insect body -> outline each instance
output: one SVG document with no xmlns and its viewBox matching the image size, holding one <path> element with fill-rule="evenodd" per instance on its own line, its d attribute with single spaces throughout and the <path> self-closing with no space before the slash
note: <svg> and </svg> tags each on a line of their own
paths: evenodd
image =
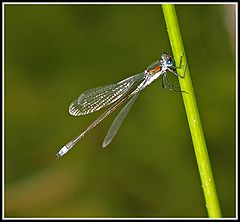
<svg viewBox="0 0 240 222">
<path fill-rule="evenodd" d="M 169 83 L 167 75 L 168 71 L 179 77 L 184 78 L 177 73 L 173 58 L 167 53 L 162 53 L 161 60 L 154 63 L 150 66 L 143 72 L 139 74 L 129 77 L 117 83 L 104 86 L 88 90 L 84 92 L 75 100 L 71 103 L 69 109 L 69 113 L 74 116 L 85 115 L 94 112 L 103 108 L 107 106 L 112 105 L 101 115 L 84 131 L 60 149 L 56 155 L 56 158 L 59 158 L 66 154 L 72 147 L 97 125 L 117 108 L 127 100 L 130 99 L 127 103 L 119 113 L 116 117 L 111 126 L 103 142 L 103 147 L 105 147 L 110 143 L 117 132 L 121 124 L 134 103 L 139 94 L 144 88 L 150 84 L 159 77 L 162 76 L 162 86 L 171 90 L 175 91 L 174 86 Z"/>
</svg>

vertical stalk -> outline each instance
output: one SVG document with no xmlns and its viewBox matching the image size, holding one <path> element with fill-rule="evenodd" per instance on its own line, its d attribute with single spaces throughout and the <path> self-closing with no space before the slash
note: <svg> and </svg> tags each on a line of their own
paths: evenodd
<svg viewBox="0 0 240 222">
<path fill-rule="evenodd" d="M 214 218 L 221 218 L 221 212 L 216 190 L 215 187 L 214 180 L 209 159 L 205 140 L 200 118 L 196 101 L 191 80 L 188 66 L 187 66 L 184 74 L 184 65 L 187 64 L 186 55 L 183 44 L 179 27 L 176 13 L 175 8 L 173 4 L 163 4 L 162 7 L 166 24 L 171 46 L 176 63 L 179 62 L 182 54 L 184 55 L 182 61 L 182 65 L 178 72 L 182 75 L 185 74 L 184 78 L 179 78 L 181 90 L 187 92 L 182 94 L 185 108 L 190 129 L 193 144 L 197 162 L 204 194 L 208 213 L 209 217 Z"/>
</svg>

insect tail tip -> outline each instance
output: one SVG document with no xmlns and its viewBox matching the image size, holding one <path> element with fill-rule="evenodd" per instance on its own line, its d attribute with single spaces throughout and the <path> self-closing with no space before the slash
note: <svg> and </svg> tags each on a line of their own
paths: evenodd
<svg viewBox="0 0 240 222">
<path fill-rule="evenodd" d="M 56 159 L 58 159 L 62 156 L 61 155 L 60 156 L 58 152 L 55 156 Z"/>
</svg>

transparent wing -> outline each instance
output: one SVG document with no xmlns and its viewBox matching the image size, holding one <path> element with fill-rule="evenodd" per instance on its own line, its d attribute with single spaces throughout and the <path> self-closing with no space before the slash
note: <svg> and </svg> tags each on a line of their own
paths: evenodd
<svg viewBox="0 0 240 222">
<path fill-rule="evenodd" d="M 128 102 L 118 114 L 114 120 L 103 142 L 103 148 L 105 148 L 112 140 L 116 134 L 120 127 L 123 121 L 131 108 L 139 94 L 139 92 L 135 94 Z"/>
<path fill-rule="evenodd" d="M 84 92 L 75 100 L 70 104 L 69 111 L 70 114 L 75 116 L 84 115 L 91 113 L 109 105 L 116 101 L 131 89 L 137 83 L 144 78 L 144 73 L 140 73 L 140 74 L 135 75 L 121 81 L 117 83 L 91 89 Z"/>
</svg>

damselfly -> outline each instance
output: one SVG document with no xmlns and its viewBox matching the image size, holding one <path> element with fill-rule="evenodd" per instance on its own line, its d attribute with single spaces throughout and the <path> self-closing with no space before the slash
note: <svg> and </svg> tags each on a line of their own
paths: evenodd
<svg viewBox="0 0 240 222">
<path fill-rule="evenodd" d="M 75 100 L 71 103 L 69 109 L 69 113 L 74 116 L 85 115 L 94 112 L 112 104 L 105 112 L 101 115 L 84 131 L 68 143 L 62 148 L 59 151 L 56 155 L 56 158 L 60 158 L 64 155 L 80 140 L 90 131 L 117 108 L 127 100 L 130 99 L 116 117 L 113 122 L 103 142 L 103 147 L 105 147 L 111 142 L 113 138 L 116 134 L 124 119 L 134 103 L 139 94 L 142 90 L 156 79 L 162 75 L 162 86 L 171 90 L 175 91 L 175 85 L 170 85 L 167 75 L 168 71 L 179 77 L 183 78 L 184 76 L 179 75 L 176 71 L 177 67 L 175 66 L 174 59 L 167 53 L 162 53 L 160 61 L 155 62 L 151 65 L 143 72 L 139 74 L 132 76 L 117 83 L 104 86 L 88 90 L 84 92 Z M 182 55 L 180 61 L 180 67 L 181 65 Z"/>
</svg>

